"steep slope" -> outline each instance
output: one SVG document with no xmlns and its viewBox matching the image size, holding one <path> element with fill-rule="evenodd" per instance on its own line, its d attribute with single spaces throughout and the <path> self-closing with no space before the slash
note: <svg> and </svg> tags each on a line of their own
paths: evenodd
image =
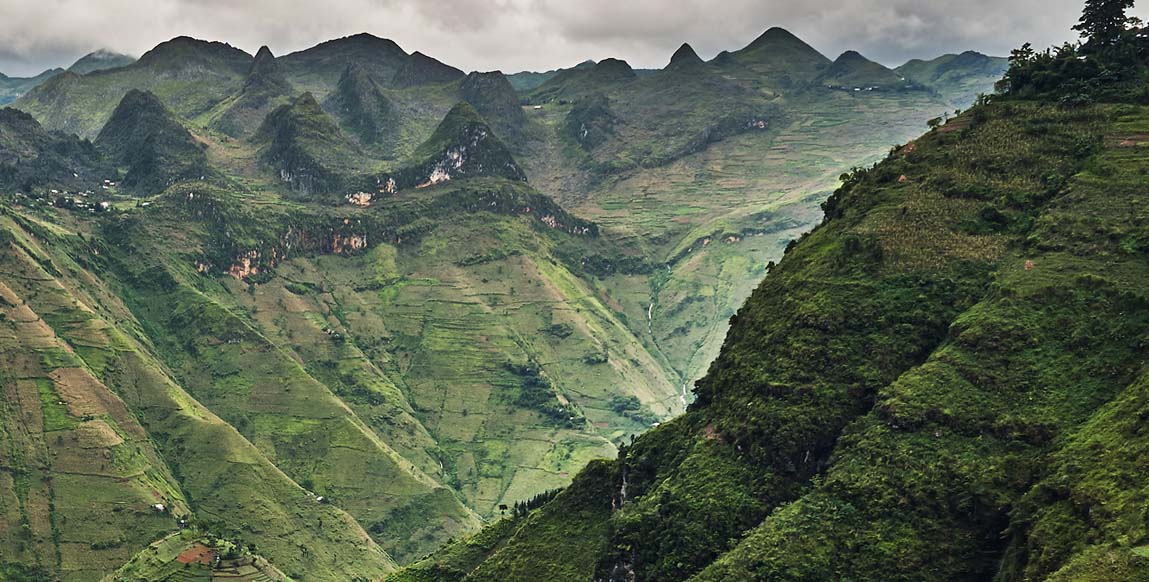
<svg viewBox="0 0 1149 582">
<path fill-rule="evenodd" d="M 965 108 L 972 104 L 980 93 L 985 93 L 985 87 L 989 86 L 1004 75 L 1009 66 L 1008 59 L 1000 57 L 991 57 L 971 50 L 960 54 L 949 54 L 930 60 L 912 60 L 894 70 L 907 79 L 928 87 L 943 95 L 958 108 Z"/>
<path fill-rule="evenodd" d="M 668 70 L 674 70 L 699 69 L 705 64 L 692 47 L 685 42 L 672 56 L 669 63 L 666 68 Z"/>
<path fill-rule="evenodd" d="M 267 47 L 263 46 L 258 51 L 245 81 L 239 92 L 217 105 L 212 112 L 208 114 L 208 125 L 232 137 L 246 137 L 257 129 L 270 111 L 288 101 L 294 91 L 283 75 L 275 58 Z"/>
<path fill-rule="evenodd" d="M 179 181 L 202 179 L 210 173 L 205 152 L 200 145 L 174 115 L 152 93 L 132 89 L 125 95 L 96 139 L 96 145 L 117 164 L 128 169 L 123 181 L 123 186 L 139 194 L 154 194 Z"/>
<path fill-rule="evenodd" d="M 422 188 L 456 179 L 491 176 L 520 181 L 527 179 L 508 149 L 474 108 L 465 101 L 455 106 L 442 121 L 432 136 L 417 149 L 413 157 L 418 162 L 382 180 L 391 191 L 413 188 Z"/>
<path fill-rule="evenodd" d="M 376 37 L 366 33 L 362 33 L 325 42 L 311 48 L 286 55 L 280 59 L 283 69 L 289 80 L 302 91 L 310 92 L 322 99 L 332 89 L 349 66 L 356 63 L 365 68 L 369 75 L 381 83 L 389 83 L 409 59 L 407 53 L 391 40 Z"/>
<path fill-rule="evenodd" d="M 1139 466 L 1108 465 L 1140 454 L 1143 437 L 1121 432 L 1123 411 L 1136 414 L 1143 385 L 1140 344 L 1149 326 L 1143 282 L 1149 275 L 1136 242 L 1144 229 L 1127 209 L 1147 162 L 1137 152 L 1149 121 L 1149 108 L 1133 105 L 1067 109 L 1040 103 L 1009 102 L 981 106 L 892 154 L 871 171 L 855 171 L 825 206 L 826 222 L 792 248 L 735 317 L 721 354 L 698 388 L 690 413 L 641 437 L 608 466 L 589 467 L 566 492 L 513 525 L 503 525 L 459 568 L 418 568 L 395 579 L 446 580 L 554 579 L 558 580 L 953 579 L 1069 579 L 1103 567 L 1120 579 L 1134 579 L 1147 568 L 1142 549 L 1147 540 L 1134 499 L 1143 494 L 1142 483 L 1124 477 Z"/>
<path fill-rule="evenodd" d="M 372 428 L 384 420 L 364 418 L 332 391 L 340 384 L 319 381 L 340 378 L 342 382 L 355 382 L 352 370 L 318 372 L 305 366 L 301 358 L 265 334 L 256 318 L 257 307 L 247 311 L 236 306 L 234 296 L 201 272 L 230 273 L 227 282 L 243 286 L 234 278 L 268 276 L 271 265 L 299 253 L 349 255 L 363 249 L 365 235 L 339 217 L 322 214 L 292 216 L 279 207 L 245 212 L 241 200 L 223 191 L 200 190 L 189 198 L 182 190 L 156 205 L 171 218 L 160 222 L 141 216 L 125 222 L 111 236 L 124 261 L 117 265 L 131 295 L 133 312 L 146 322 L 166 361 L 190 394 L 238 430 L 295 482 L 335 503 L 350 514 L 396 559 L 407 560 L 427 552 L 445 539 L 476 528 L 477 518 L 447 489 L 402 456 Z M 362 372 L 378 403 L 398 409 L 385 416 L 397 434 L 414 433 L 401 424 L 402 398 L 384 377 L 367 378 L 370 368 Z M 345 353 L 320 311 L 297 322 L 334 350 L 335 361 L 352 359 L 352 345 Z M 186 237 L 186 248 L 163 252 L 155 243 L 176 236 Z M 168 278 L 166 287 L 156 288 L 151 282 L 157 277 Z M 138 253 L 148 253 L 152 260 L 127 260 Z"/>
<path fill-rule="evenodd" d="M 49 129 L 65 131 L 92 139 L 105 124 L 124 95 L 132 89 L 151 92 L 176 114 L 191 119 L 206 113 L 241 87 L 251 67 L 252 56 L 225 43 L 203 41 L 185 37 L 179 37 L 158 45 L 131 65 L 81 76 L 71 72 L 61 74 L 38 86 L 16 102 L 14 106 L 31 114 Z"/>
<path fill-rule="evenodd" d="M 492 127 L 502 137 L 509 140 L 518 138 L 526 122 L 525 115 L 520 104 L 519 96 L 504 75 L 499 71 L 483 73 L 475 72 L 469 74 L 461 82 L 459 90 L 461 99 L 471 105 Z"/>
<path fill-rule="evenodd" d="M 176 520 L 189 516 L 188 503 L 166 464 L 124 402 L 93 374 L 78 350 L 55 333 L 53 326 L 71 328 L 76 336 L 101 336 L 106 332 L 88 308 L 61 289 L 45 288 L 42 281 L 53 279 L 37 262 L 52 266 L 52 260 L 29 234 L 4 215 L 0 258 L 7 276 L 0 286 L 3 328 L 0 334 L 0 382 L 5 394 L 0 409 L 0 463 L 4 468 L 0 482 L 5 527 L 0 536 L 0 575 L 23 563 L 30 579 L 92 580 L 115 567 L 154 539 L 176 528 Z M 27 294 L 47 291 L 33 306 L 26 301 Z"/>
<path fill-rule="evenodd" d="M 946 579 L 995 576 L 1004 580 L 1023 579 L 1020 564 L 1028 564 L 1024 579 L 1044 579 L 1074 558 L 1092 561 L 1098 549 L 1138 570 L 1134 548 L 1145 540 L 1135 533 L 1121 552 L 1115 538 L 1101 535 L 1095 547 L 1068 549 L 1061 540 L 1050 544 L 1063 550 L 1006 555 L 1002 532 L 1031 531 L 1045 544 L 1047 528 L 1079 527 L 1052 490 L 1058 460 L 1074 454 L 1074 441 L 1108 437 L 1090 417 L 1113 414 L 1105 403 L 1140 390 L 1143 374 L 1138 347 L 1149 320 L 1139 282 L 1146 272 L 1135 251 L 1111 261 L 1117 243 L 1056 225 L 1083 219 L 1104 229 L 1130 229 L 1130 218 L 1114 208 L 1128 202 L 1129 188 L 1146 165 L 1112 139 L 1149 122 L 1145 108 L 1099 108 L 1065 111 L 1049 105 L 1007 103 L 958 120 L 959 139 L 943 136 L 920 141 L 900 168 L 914 186 L 904 204 L 911 208 L 932 196 L 972 199 L 970 223 L 950 222 L 951 229 L 981 236 L 1025 237 L 1028 242 L 1000 255 L 989 291 L 953 322 L 944 341 L 924 362 L 878 391 L 874 408 L 845 430 L 821 483 L 797 501 L 769 517 L 740 546 L 701 575 L 700 580 L 772 576 L 781 571 L 814 578 L 838 571 L 865 578 L 879 571 L 888 576 Z M 860 226 L 890 221 L 894 209 L 878 202 L 885 193 L 862 186 L 842 195 L 829 210 Z M 889 258 L 921 273 L 937 267 L 918 262 L 929 257 L 890 240 L 882 246 L 897 253 Z M 973 169 L 991 160 L 1015 169 L 1008 184 L 991 184 L 991 173 Z M 1029 519 L 1013 509 L 1023 504 L 1051 519 L 1030 531 Z M 810 533 L 802 541 L 773 545 L 799 529 Z M 812 550 L 800 567 L 789 556 L 801 549 Z M 1052 171 L 1064 177 L 1052 183 L 1042 177 Z M 1084 512 L 1091 503 L 1083 499 L 1071 505 Z M 1097 472 L 1081 481 L 1109 478 Z M 1035 137 L 1013 141 L 1019 131 Z M 1094 172 L 1109 167 L 1104 178 Z M 1078 148 L 1084 138 L 1092 147 Z"/>
<path fill-rule="evenodd" d="M 43 83 L 49 79 L 63 72 L 61 69 L 50 69 L 34 77 L 26 78 L 11 78 L 0 74 L 0 106 L 6 105 L 11 103 L 37 86 Z"/>
<path fill-rule="evenodd" d="M 381 87 L 368 75 L 366 70 L 357 64 L 351 64 L 343 74 L 335 90 L 324 102 L 324 108 L 335 116 L 348 134 L 357 136 L 361 144 L 368 146 L 376 146 L 386 153 L 393 153 L 399 127 L 399 115 L 395 107 L 383 93 Z"/>
<path fill-rule="evenodd" d="M 395 74 L 390 86 L 401 89 L 431 84 L 442 84 L 454 82 L 466 76 L 464 72 L 417 51 L 410 55 L 406 61 Z"/>
<path fill-rule="evenodd" d="M 136 59 L 131 56 L 102 49 L 83 56 L 70 66 L 67 70 L 78 75 L 84 75 L 98 71 L 117 68 L 132 64 Z"/>
<path fill-rule="evenodd" d="M 249 547 L 244 547 L 228 540 L 216 538 L 196 529 L 187 529 L 163 538 L 150 545 L 113 573 L 104 577 L 103 582 L 149 582 L 179 580 L 225 579 L 231 582 L 280 582 L 288 579 L 287 575 Z"/>
<path fill-rule="evenodd" d="M 3 351 L 12 361 L 4 366 L 5 437 L 3 484 L 3 572 L 8 580 L 24 571 L 28 579 L 94 580 L 118 567 L 126 557 L 145 548 L 149 540 L 177 529 L 176 515 L 222 535 L 257 547 L 293 575 L 332 581 L 364 576 L 374 578 L 394 568 L 391 560 L 344 511 L 317 502 L 275 466 L 245 438 L 197 402 L 172 380 L 134 315 L 111 289 L 119 287 L 107 277 L 112 249 L 100 237 L 98 224 L 71 221 L 70 214 L 11 208 L 5 202 L 0 220 L 4 241 L 0 257 L 4 274 L 4 337 L 19 344 Z M 153 445 L 170 467 L 169 472 L 152 449 Z M 51 479 L 32 479 L 37 473 Z"/>
<path fill-rule="evenodd" d="M 871 61 L 855 51 L 846 51 L 841 55 L 817 77 L 817 82 L 824 86 L 836 89 L 874 91 L 886 91 L 912 88 L 913 84 L 904 79 L 897 73 L 878 63 Z"/>
<path fill-rule="evenodd" d="M 97 188 L 103 179 L 115 179 L 116 172 L 112 164 L 108 163 L 90 142 L 61 134 L 48 132 L 30 115 L 11 108 L 2 108 L 0 112 L 0 188 L 27 193 L 55 189 L 74 191 Z"/>
<path fill-rule="evenodd" d="M 785 29 L 775 27 L 769 29 L 744 48 L 735 52 L 720 54 L 713 63 L 724 67 L 733 64 L 750 69 L 756 73 L 785 86 L 811 80 L 832 63 L 830 60 L 815 49 Z"/>
<path fill-rule="evenodd" d="M 310 93 L 304 93 L 290 104 L 281 106 L 268 115 L 252 139 L 259 147 L 259 154 L 262 161 L 273 168 L 282 181 L 290 185 L 291 189 L 304 194 L 311 194 L 335 192 L 344 187 L 346 177 L 352 170 L 359 155 L 355 148 L 342 133 L 339 128 Z"/>
</svg>

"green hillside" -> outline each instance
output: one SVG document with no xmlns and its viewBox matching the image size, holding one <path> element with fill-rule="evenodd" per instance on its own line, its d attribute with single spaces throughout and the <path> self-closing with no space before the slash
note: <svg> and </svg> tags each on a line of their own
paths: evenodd
<svg viewBox="0 0 1149 582">
<path fill-rule="evenodd" d="M 1146 438 L 1138 429 L 1144 401 L 1143 339 L 1149 325 L 1142 219 L 1149 107 L 1127 101 L 1148 79 L 1145 59 L 1117 66 L 1130 49 L 1144 49 L 1143 37 L 1128 36 L 1122 45 L 1088 51 L 1096 69 L 1068 70 L 1040 55 L 1014 61 L 1008 97 L 989 99 L 920 138 L 895 148 L 878 164 L 842 175 L 843 185 L 823 205 L 824 221 L 786 252 L 734 317 L 720 355 L 698 384 L 688 413 L 637 438 L 614 461 L 592 464 L 555 498 L 435 554 L 388 579 L 428 581 L 535 579 L 560 580 L 1143 580 L 1149 570 L 1143 507 Z M 1056 90 L 1032 95 L 1067 78 L 1092 79 L 1097 103 L 1069 102 Z M 1037 73 L 1060 70 L 1061 80 Z"/>
<path fill-rule="evenodd" d="M 251 140 L 258 145 L 262 161 L 273 168 L 283 182 L 288 183 L 292 189 L 304 194 L 332 192 L 343 188 L 343 181 L 361 157 L 360 152 L 343 134 L 333 120 L 310 93 L 305 93 L 290 103 L 278 107 L 266 117 Z"/>
<path fill-rule="evenodd" d="M 363 33 L 326 42 L 305 50 L 286 55 L 281 58 L 281 64 L 290 81 L 302 91 L 311 92 L 322 99 L 329 90 L 335 86 L 343 72 L 351 65 L 357 63 L 366 68 L 368 74 L 381 83 L 389 83 L 408 61 L 408 54 L 393 41 Z"/>
<path fill-rule="evenodd" d="M 459 87 L 461 99 L 471 105 L 493 128 L 500 135 L 510 138 L 519 136 L 526 122 L 525 115 L 520 104 L 519 96 L 506 78 L 500 71 L 485 73 L 472 72 L 462 80 Z"/>
<path fill-rule="evenodd" d="M 55 77 L 0 113 L 0 245 L 7 257 L 0 279 L 35 315 L 7 315 L 9 351 L 37 364 L 0 384 L 60 387 L 52 375 L 67 366 L 143 436 L 99 440 L 87 423 L 114 418 L 112 412 L 69 411 L 68 395 L 45 392 L 0 420 L 0 432 L 22 456 L 1 452 L 0 477 L 12 475 L 7 498 L 41 518 L 10 510 L 0 521 L 0 578 L 135 579 L 380 580 L 398 565 L 418 564 L 412 572 L 480 572 L 483 579 L 586 578 L 620 550 L 615 534 L 663 542 L 650 527 L 659 517 L 655 500 L 616 524 L 611 499 L 619 464 L 597 460 L 634 454 L 633 435 L 677 435 L 699 379 L 717 356 L 733 316 L 790 242 L 815 225 L 844 168 L 874 162 L 952 107 L 943 90 L 861 93 L 828 89 L 818 79 L 831 62 L 790 34 L 775 28 L 745 50 L 705 63 L 687 45 L 664 70 L 636 72 L 617 58 L 559 73 L 524 94 L 501 72 L 468 74 L 369 34 L 346 37 L 278 58 L 264 48 L 254 57 L 223 43 L 173 38 L 127 66 Z M 683 528 L 684 537 L 732 542 L 766 510 L 736 488 L 750 470 L 728 458 L 729 475 L 690 456 L 704 471 L 665 494 L 688 497 L 691 484 L 732 491 L 713 514 L 739 513 L 741 521 Z M 80 509 L 64 480 L 77 447 L 98 451 L 84 460 L 129 459 L 92 477 L 108 494 Z M 223 568 L 180 561 L 207 550 L 231 556 Z M 72 360 L 44 360 L 37 334 L 50 336 Z M 900 303 L 890 329 L 906 330 L 913 312 Z M 802 493 L 809 475 L 786 480 L 786 495 Z M 44 429 L 54 401 L 65 428 Z M 689 436 L 674 436 L 684 459 L 692 454 Z M 805 387 L 810 379 L 796 371 L 789 382 Z"/>
<path fill-rule="evenodd" d="M 714 64 L 724 68 L 737 68 L 741 67 L 749 69 L 756 75 L 764 76 L 772 82 L 784 86 L 791 86 L 810 81 L 831 64 L 830 59 L 785 29 L 775 27 L 768 30 L 743 49 L 733 52 L 722 53 L 715 59 Z"/>
<path fill-rule="evenodd" d="M 609 90 L 612 86 L 630 81 L 638 77 L 626 61 L 615 59 L 605 59 L 588 67 L 579 67 L 559 72 L 532 90 L 527 97 L 530 103 L 543 103 L 561 100 L 572 100 Z"/>
<path fill-rule="evenodd" d="M 101 184 L 101 180 L 117 178 L 116 168 L 104 158 L 91 142 L 68 135 L 46 131 L 31 115 L 9 108 L 2 108 L 0 112 L 0 185 L 5 191 L 26 194 L 51 190 L 77 191 Z"/>
<path fill-rule="evenodd" d="M 335 115 L 347 133 L 356 136 L 364 146 L 377 146 L 388 152 L 393 152 L 397 140 L 400 123 L 395 107 L 383 93 L 382 89 L 367 73 L 360 65 L 352 64 L 343 74 L 335 90 L 324 103 L 325 109 Z"/>
<path fill-rule="evenodd" d="M 886 91 L 909 90 L 914 88 L 913 83 L 908 81 L 892 70 L 878 63 L 869 60 L 855 51 L 847 51 L 841 55 L 818 76 L 818 82 L 828 87 L 843 90 L 868 91 Z"/>
<path fill-rule="evenodd" d="M 558 69 L 542 72 L 525 71 L 508 75 L 508 79 L 517 91 L 524 92 L 528 92 L 533 90 L 558 75 L 566 71 L 573 70 L 590 68 L 597 64 L 592 60 L 588 60 L 568 69 Z"/>
<path fill-rule="evenodd" d="M 25 78 L 13 77 L 7 77 L 0 73 L 0 106 L 8 105 L 32 89 L 64 71 L 60 69 L 50 69 L 34 77 Z"/>
<path fill-rule="evenodd" d="M 526 177 L 506 146 L 494 133 L 482 116 L 468 103 L 462 102 L 450 111 L 430 138 L 419 147 L 414 154 L 415 164 L 398 172 L 387 180 L 386 190 L 422 188 L 456 179 L 495 176 L 517 181 L 526 181 Z"/>
<path fill-rule="evenodd" d="M 392 561 L 345 512 L 316 502 L 251 443 L 181 388 L 143 330 L 145 326 L 114 291 L 118 286 L 108 271 L 111 248 L 98 238 L 99 223 L 69 221 L 71 213 L 40 210 L 18 211 L 5 204 L 3 220 L 5 289 L 5 367 L 4 480 L 5 512 L 3 571 L 33 570 L 28 579 L 90 580 L 112 570 L 164 532 L 176 530 L 181 516 L 209 524 L 214 530 L 257 545 L 286 570 L 329 580 L 344 580 L 353 575 L 378 575 L 392 569 Z"/>
<path fill-rule="evenodd" d="M 407 88 L 421 85 L 450 83 L 464 77 L 464 72 L 424 54 L 417 51 L 412 53 L 407 61 L 395 74 L 391 84 L 397 88 Z"/>
<path fill-rule="evenodd" d="M 72 72 L 61 73 L 41 84 L 18 100 L 18 107 L 36 117 L 49 129 L 65 131 L 93 139 L 110 117 L 113 111 L 127 92 L 133 89 L 151 92 L 176 114 L 189 119 L 205 114 L 220 102 L 241 88 L 253 61 L 251 56 L 227 44 L 180 37 L 159 45 L 128 66 L 96 72 L 82 76 Z"/>
<path fill-rule="evenodd" d="M 257 53 L 242 87 L 238 92 L 214 107 L 213 111 L 207 114 L 207 125 L 231 137 L 237 138 L 250 136 L 260 125 L 269 112 L 290 100 L 293 90 L 290 84 L 283 75 L 277 61 L 268 48 L 264 45 Z"/>
<path fill-rule="evenodd" d="M 152 194 L 162 191 L 175 182 L 202 179 L 210 173 L 204 149 L 173 114 L 151 93 L 134 90 L 127 93 L 95 140 L 97 147 L 106 153 L 109 159 L 127 170 L 121 186 L 140 194 Z"/>
<path fill-rule="evenodd" d="M 964 108 L 974 103 L 979 93 L 984 92 L 984 88 L 988 82 L 995 82 L 1004 75 L 1008 67 L 1008 59 L 999 57 L 991 57 L 970 50 L 959 54 L 949 54 L 930 60 L 912 60 L 894 70 L 909 80 L 928 87 L 945 95 L 957 108 Z"/>
</svg>

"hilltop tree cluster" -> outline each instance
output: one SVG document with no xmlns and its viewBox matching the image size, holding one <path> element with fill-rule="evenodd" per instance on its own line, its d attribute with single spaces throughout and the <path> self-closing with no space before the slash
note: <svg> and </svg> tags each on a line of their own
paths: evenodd
<svg viewBox="0 0 1149 582">
<path fill-rule="evenodd" d="M 999 92 L 1008 96 L 1023 98 L 1058 98 L 1063 105 L 1082 105 L 1097 101 L 1149 103 L 1149 29 L 1138 19 L 1127 16 L 1127 11 L 1134 5 L 1134 0 L 1087 0 L 1079 23 L 1073 28 L 1082 34 L 1083 42 L 1037 51 L 1028 42 L 1011 53 L 1009 70 L 997 87 Z"/>
<path fill-rule="evenodd" d="M 518 518 L 527 516 L 532 510 L 539 508 L 555 498 L 564 489 L 558 488 L 545 491 L 536 495 L 525 501 L 515 502 L 513 509 L 513 513 L 514 517 Z"/>
</svg>

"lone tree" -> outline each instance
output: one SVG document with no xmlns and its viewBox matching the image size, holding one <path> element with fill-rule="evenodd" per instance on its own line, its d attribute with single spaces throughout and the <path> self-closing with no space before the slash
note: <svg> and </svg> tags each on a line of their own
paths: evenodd
<svg viewBox="0 0 1149 582">
<path fill-rule="evenodd" d="M 1122 35 L 1126 31 L 1129 20 L 1126 15 L 1127 10 L 1133 7 L 1135 0 L 1086 0 L 1083 13 L 1078 24 L 1072 28 L 1081 33 L 1082 37 L 1088 39 L 1084 46 L 1090 50 L 1098 50 L 1111 47 L 1119 41 Z"/>
</svg>

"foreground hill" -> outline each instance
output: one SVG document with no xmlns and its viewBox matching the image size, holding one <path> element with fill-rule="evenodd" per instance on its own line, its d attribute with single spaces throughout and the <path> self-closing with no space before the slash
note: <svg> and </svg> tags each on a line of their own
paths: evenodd
<svg viewBox="0 0 1149 582">
<path fill-rule="evenodd" d="M 390 580 L 645 580 L 902 579 L 906 580 L 1141 579 L 1149 567 L 1141 509 L 1144 436 L 1134 429 L 1146 398 L 1141 342 L 1149 328 L 1140 218 L 1126 209 L 1139 206 L 1149 108 L 1135 104 L 1064 108 L 1041 102 L 1012 101 L 976 107 L 943 127 L 897 150 L 871 170 L 852 172 L 825 206 L 825 222 L 793 246 L 735 317 L 721 354 L 699 384 L 689 413 L 642 436 L 613 461 L 591 464 L 565 492 L 525 516 L 499 523 L 471 541 L 451 545 Z"/>
</svg>

